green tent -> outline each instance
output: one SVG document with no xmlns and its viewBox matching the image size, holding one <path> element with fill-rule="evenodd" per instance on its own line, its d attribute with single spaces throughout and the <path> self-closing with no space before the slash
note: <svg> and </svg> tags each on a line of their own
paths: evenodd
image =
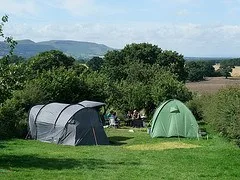
<svg viewBox="0 0 240 180">
<path fill-rule="evenodd" d="M 198 125 L 195 118 L 192 113 L 181 101 L 173 99 L 172 99 L 163 103 L 156 109 L 154 114 L 153 116 L 150 134 L 152 138 L 157 137 L 186 137 L 193 138 L 198 137 Z"/>
</svg>

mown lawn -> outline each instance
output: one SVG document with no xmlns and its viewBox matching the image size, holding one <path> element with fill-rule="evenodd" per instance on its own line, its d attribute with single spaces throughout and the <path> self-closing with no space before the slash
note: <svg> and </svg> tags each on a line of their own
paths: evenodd
<svg viewBox="0 0 240 180">
<path fill-rule="evenodd" d="M 111 141 L 112 145 L 106 146 L 82 146 L 74 147 L 44 143 L 32 140 L 18 140 L 2 141 L 0 144 L 0 179 L 88 179 L 142 179 L 147 180 L 151 179 L 155 180 L 160 179 L 226 179 L 231 180 L 236 179 L 240 179 L 240 149 L 234 145 L 217 136 L 211 135 L 208 140 L 184 139 L 173 138 L 169 139 L 151 139 L 148 135 L 145 130 L 134 129 L 134 132 L 129 132 L 129 129 L 105 129 Z M 171 144 L 179 145 L 177 144 L 194 145 L 199 146 L 195 148 L 178 149 L 180 148 L 162 150 L 162 147 L 171 148 Z"/>
</svg>

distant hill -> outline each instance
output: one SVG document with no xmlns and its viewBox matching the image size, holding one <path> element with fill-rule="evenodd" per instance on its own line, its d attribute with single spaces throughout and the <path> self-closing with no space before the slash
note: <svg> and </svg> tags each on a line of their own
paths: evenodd
<svg viewBox="0 0 240 180">
<path fill-rule="evenodd" d="M 14 50 L 14 54 L 27 58 L 34 56 L 39 53 L 42 52 L 52 50 L 59 50 L 64 52 L 65 54 L 70 55 L 78 59 L 89 59 L 94 56 L 103 56 L 107 51 L 112 50 L 114 49 L 105 45 L 89 42 L 76 41 L 66 40 L 55 40 L 39 42 L 35 42 L 30 40 L 19 40 L 17 45 L 15 49 Z M 3 56 L 7 54 L 9 50 L 7 46 L 4 42 L 0 42 L 0 56 Z"/>
</svg>

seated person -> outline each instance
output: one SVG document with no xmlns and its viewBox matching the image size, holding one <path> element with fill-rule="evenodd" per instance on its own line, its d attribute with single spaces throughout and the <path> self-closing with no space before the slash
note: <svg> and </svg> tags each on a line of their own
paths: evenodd
<svg viewBox="0 0 240 180">
<path fill-rule="evenodd" d="M 143 127 L 142 123 L 143 125 L 141 118 L 140 117 L 140 113 L 136 110 L 134 110 L 132 118 L 133 122 L 132 126 L 133 124 L 133 127 Z"/>
<path fill-rule="evenodd" d="M 129 111 L 128 112 L 126 115 L 126 125 L 128 126 L 132 126 L 132 113 L 133 112 Z"/>
<path fill-rule="evenodd" d="M 140 119 L 140 115 L 138 111 L 136 110 L 134 110 L 132 116 L 133 121 L 135 119 Z"/>
</svg>

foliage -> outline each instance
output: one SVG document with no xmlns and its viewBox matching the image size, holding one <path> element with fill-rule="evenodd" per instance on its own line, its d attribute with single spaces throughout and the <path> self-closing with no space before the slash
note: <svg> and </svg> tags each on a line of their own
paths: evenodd
<svg viewBox="0 0 240 180">
<path fill-rule="evenodd" d="M 27 61 L 26 61 L 21 57 L 15 56 L 5 57 L 1 59 L 0 64 L 0 103 L 3 103 L 7 99 L 12 97 L 12 93 L 14 90 L 18 90 L 22 89 L 26 81 L 33 79 L 37 77 L 44 71 L 62 66 L 68 68 L 73 68 L 79 74 L 84 71 L 87 67 L 79 66 L 74 64 L 74 59 L 63 54 L 61 51 L 53 51 L 45 52 L 38 55 Z"/>
<path fill-rule="evenodd" d="M 26 66 L 25 64 L 20 61 L 22 60 L 16 59 L 13 55 L 13 59 L 12 57 L 6 58 L 4 56 L 4 58 L 0 60 L 0 104 L 4 102 L 6 99 L 11 97 L 13 91 L 15 90 L 22 89 L 26 79 L 25 73 L 26 75 Z M 16 62 L 17 63 L 12 63 L 12 62 Z"/>
<path fill-rule="evenodd" d="M 44 71 L 36 78 L 30 81 L 31 84 L 32 82 L 32 86 L 36 86 L 37 87 L 43 91 L 45 95 L 45 100 L 50 101 L 54 101 L 68 103 L 76 103 L 86 98 L 87 87 L 86 85 L 81 78 L 77 76 L 75 71 L 71 69 L 68 70 L 62 67 L 63 68 L 54 69 L 51 71 Z"/>
<path fill-rule="evenodd" d="M 27 114 L 30 109 L 33 105 L 38 104 L 42 102 L 44 102 L 45 96 L 44 92 L 38 87 L 33 84 L 29 83 L 31 84 L 26 84 L 25 88 L 22 90 L 15 91 L 12 98 L 6 100 L 0 107 L 0 129 L 1 127 L 0 135 L 1 139 L 4 138 L 20 137 L 22 138 L 26 135 L 27 119 L 28 115 Z"/>
<path fill-rule="evenodd" d="M 123 79 L 120 83 L 116 84 L 119 95 L 115 100 L 113 105 L 118 108 L 124 112 L 125 112 L 128 110 L 138 109 L 139 110 L 146 107 L 146 103 L 149 101 L 151 101 L 151 97 L 149 93 L 150 89 L 149 85 L 143 83 L 138 81 L 133 82 L 129 83 L 131 82 L 124 80 Z"/>
<path fill-rule="evenodd" d="M 181 101 L 185 102 L 191 99 L 192 97 L 192 93 L 188 91 L 188 90 L 185 85 L 181 82 L 177 81 L 177 77 L 172 75 L 170 72 L 164 72 L 164 70 L 156 72 L 156 74 L 153 78 L 151 86 L 151 93 L 153 101 L 157 106 L 159 103 L 169 99 L 177 99 Z"/>
<path fill-rule="evenodd" d="M 1 104 L 1 103 L 11 96 L 11 91 L 15 89 L 16 88 L 21 88 L 21 83 L 22 77 L 19 72 L 19 69 L 23 70 L 22 69 L 21 65 L 16 65 L 11 63 L 14 62 L 15 64 L 17 60 L 16 56 L 12 57 L 8 55 L 6 56 L 0 60 L 0 106 Z M 8 22 L 8 15 L 4 15 L 3 17 L 2 15 L 0 26 L 0 35 L 8 45 L 10 47 L 9 54 L 12 55 L 13 53 L 13 51 L 17 43 L 12 37 L 5 36 L 3 30 L 4 25 Z"/>
<path fill-rule="evenodd" d="M 175 51 L 172 51 L 166 50 L 159 54 L 158 53 L 158 57 L 156 63 L 160 65 L 160 67 L 162 67 L 174 74 L 175 74 L 178 80 L 181 81 L 185 81 L 188 75 L 185 66 L 185 61 L 183 57 L 183 55 L 179 54 Z"/>
<path fill-rule="evenodd" d="M 125 69 L 126 63 L 122 53 L 120 52 L 122 51 L 112 50 L 114 51 L 109 51 L 105 54 L 102 68 L 102 72 L 108 76 L 109 80 L 114 82 L 115 81 L 119 81 L 126 78 L 126 75 L 123 70 Z"/>
<path fill-rule="evenodd" d="M 187 61 L 186 64 L 186 68 L 188 72 L 188 78 L 186 78 L 190 81 L 199 81 L 204 80 L 205 77 L 210 77 L 215 76 L 215 72 L 214 68 L 212 64 L 212 62 L 208 61 Z"/>
<path fill-rule="evenodd" d="M 143 43 L 135 44 L 137 43 L 133 43 L 125 46 L 123 50 L 120 52 L 122 53 L 124 58 L 126 62 L 133 61 L 139 61 L 145 63 L 147 63 L 152 65 L 157 62 L 156 61 L 158 57 L 159 53 L 160 55 L 162 51 L 163 50 L 156 45 L 154 45 L 147 43 Z"/>
<path fill-rule="evenodd" d="M 14 54 L 11 56 L 5 56 L 0 60 L 0 64 L 3 65 L 12 64 L 16 64 L 23 63 L 25 60 L 26 59 L 20 56 L 14 55 Z"/>
<path fill-rule="evenodd" d="M 118 97 L 115 96 L 114 107 L 117 108 L 117 107 L 123 111 L 135 109 L 146 109 L 146 113 L 149 115 L 159 103 L 168 99 L 176 98 L 180 100 L 185 101 L 191 99 L 191 93 L 187 89 L 184 84 L 178 81 L 177 80 L 176 76 L 169 72 L 156 66 L 152 66 L 141 63 L 133 63 L 129 65 L 129 69 L 126 69 L 126 74 L 128 74 L 127 79 L 123 80 L 116 84 L 118 95 Z M 133 69 L 136 68 L 136 71 Z M 158 69 L 158 71 L 155 70 Z"/>
<path fill-rule="evenodd" d="M 36 71 L 41 72 L 45 70 L 50 70 L 54 68 L 63 67 L 68 68 L 72 66 L 75 60 L 73 57 L 69 57 L 62 52 L 57 50 L 50 50 L 52 51 L 47 51 L 39 54 L 31 58 L 30 59 L 28 62 L 29 63 L 28 67 L 34 71 Z"/>
<path fill-rule="evenodd" d="M 101 69 L 101 67 L 103 64 L 103 59 L 99 57 L 94 57 L 88 61 L 87 62 L 87 66 L 93 70 L 93 71 L 97 71 Z"/>
<path fill-rule="evenodd" d="M 38 104 L 52 102 L 75 103 L 79 102 L 88 98 L 86 92 L 88 92 L 88 88 L 82 79 L 76 75 L 75 71 L 71 70 L 67 70 L 63 68 L 58 68 L 51 71 L 45 71 L 36 78 L 28 81 L 25 85 L 23 89 L 18 91 L 14 92 L 12 98 L 7 99 L 0 108 L 0 114 L 1 128 L 5 130 L 1 132 L 1 137 L 19 137 L 26 127 L 27 123 L 27 113 L 33 105 Z"/>
<path fill-rule="evenodd" d="M 240 66 L 240 58 L 236 58 L 232 59 L 229 59 L 220 61 L 220 65 L 223 66 L 229 66 L 233 67 L 236 66 Z"/>
<path fill-rule="evenodd" d="M 4 38 L 4 40 L 8 45 L 10 49 L 9 52 L 10 55 L 14 54 L 13 53 L 13 51 L 15 47 L 17 44 L 17 43 L 11 36 L 9 37 L 4 35 L 3 28 L 6 22 L 7 24 L 9 16 L 8 15 L 4 15 L 3 17 L 2 15 L 0 26 L 0 37 Z"/>
<path fill-rule="evenodd" d="M 216 94 L 212 96 L 208 96 L 203 99 L 203 107 L 202 105 L 203 111 L 203 115 L 206 122 L 210 124 L 214 129 L 224 136 L 225 136 L 230 139 L 236 141 L 240 146 L 240 87 L 238 86 L 231 86 L 221 90 Z"/>
<path fill-rule="evenodd" d="M 85 64 L 80 63 L 79 61 L 75 61 L 71 68 L 74 72 L 75 71 L 78 76 L 89 71 L 87 70 L 89 69 L 87 65 Z"/>
<path fill-rule="evenodd" d="M 194 96 L 193 99 L 192 99 L 186 103 L 187 107 L 190 109 L 197 121 L 199 121 L 203 120 L 203 99 L 206 97 L 202 96 Z"/>
<path fill-rule="evenodd" d="M 123 72 L 126 76 L 127 77 L 123 80 L 127 80 L 129 83 L 140 82 L 143 84 L 148 84 L 150 83 L 152 78 L 156 73 L 157 71 L 162 70 L 156 65 L 152 65 L 141 62 L 135 61 L 132 62 L 131 61 L 125 69 L 123 69 Z"/>
<path fill-rule="evenodd" d="M 235 66 L 240 66 L 240 58 L 235 58 L 231 59 L 228 59 L 220 61 L 220 66 L 219 73 L 226 78 L 231 77 L 232 68 L 235 68 Z"/>
<path fill-rule="evenodd" d="M 90 72 L 83 74 L 81 76 L 88 89 L 85 93 L 84 91 L 86 99 L 91 100 L 99 101 L 102 102 L 106 102 L 108 98 L 109 100 L 108 106 L 109 105 L 111 104 L 112 96 L 112 91 L 113 87 L 110 83 L 106 75 L 94 71 L 90 71 Z"/>
<path fill-rule="evenodd" d="M 227 80 L 227 78 L 232 76 L 231 75 L 230 73 L 232 72 L 232 68 L 234 67 L 225 65 L 222 66 L 221 64 L 220 69 L 221 70 L 219 70 L 221 75 L 224 76 Z"/>
<path fill-rule="evenodd" d="M 105 74 L 107 74 L 111 81 L 119 81 L 127 79 L 128 74 L 125 73 L 125 70 L 128 69 L 131 63 L 140 63 L 152 65 L 158 65 L 159 68 L 163 68 L 169 71 L 177 76 L 178 80 L 185 81 L 187 76 L 187 73 L 184 67 L 185 60 L 184 60 L 183 56 L 174 51 L 162 51 L 162 49 L 155 45 L 144 43 L 137 44 L 133 43 L 134 44 L 126 45 L 123 50 L 117 51 L 118 50 L 109 51 L 104 57 L 103 67 L 102 69 Z"/>
</svg>

